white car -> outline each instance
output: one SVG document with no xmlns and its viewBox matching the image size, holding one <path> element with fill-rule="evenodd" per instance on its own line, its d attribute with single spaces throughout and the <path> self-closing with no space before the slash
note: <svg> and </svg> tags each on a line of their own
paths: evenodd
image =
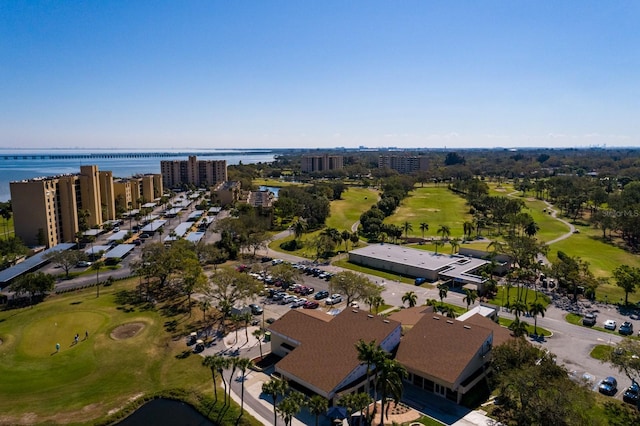
<svg viewBox="0 0 640 426">
<path fill-rule="evenodd" d="M 617 325 L 615 320 L 606 320 L 604 323 L 604 328 L 608 330 L 615 330 Z"/>
<path fill-rule="evenodd" d="M 339 303 L 342 302 L 342 296 L 339 294 L 334 294 L 329 297 L 325 300 L 326 305 L 334 305 Z"/>
<path fill-rule="evenodd" d="M 290 307 L 292 308 L 296 308 L 301 307 L 307 302 L 307 299 L 305 298 L 299 298 L 294 301 L 293 302 Z"/>
</svg>

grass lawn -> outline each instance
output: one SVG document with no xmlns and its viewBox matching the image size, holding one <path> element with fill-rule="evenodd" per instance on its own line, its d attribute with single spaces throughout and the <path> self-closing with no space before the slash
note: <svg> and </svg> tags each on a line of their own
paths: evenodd
<svg viewBox="0 0 640 426">
<path fill-rule="evenodd" d="M 164 310 L 160 303 L 154 308 L 130 303 L 137 280 L 128 280 L 102 289 L 100 297 L 96 298 L 93 289 L 52 296 L 37 306 L 0 312 L 0 420 L 0 424 L 13 424 L 21 422 L 28 416 L 28 423 L 54 423 L 92 424 L 105 418 L 109 412 L 117 411 L 135 399 L 173 389 L 184 389 L 193 396 L 193 402 L 197 405 L 198 394 L 212 397 L 210 372 L 201 365 L 203 358 L 188 351 L 183 336 L 196 329 L 196 320 L 203 318 L 196 308 L 190 317 L 188 312 Z M 130 338 L 117 339 L 113 333 L 119 325 L 141 325 L 140 330 Z M 78 332 L 81 340 L 75 345 L 74 336 Z M 60 351 L 56 353 L 56 342 L 60 344 Z M 249 416 L 245 416 L 249 424 L 253 424 Z M 90 335 L 85 341 L 85 329 Z"/>
<path fill-rule="evenodd" d="M 398 281 L 409 284 L 414 284 L 414 278 L 404 277 L 398 275 L 375 269 L 369 268 L 359 265 L 352 263 L 345 259 L 346 260 L 338 260 L 333 262 L 333 265 L 359 272 L 380 277 L 389 281 Z M 427 286 L 429 284 L 423 284 L 423 287 Z"/>
<path fill-rule="evenodd" d="M 612 350 L 612 347 L 608 345 L 601 344 L 599 345 L 595 345 L 593 349 L 590 353 L 590 356 L 595 359 L 602 361 L 606 360 L 609 354 Z"/>
<path fill-rule="evenodd" d="M 332 201 L 330 205 L 330 215 L 326 222 L 327 226 L 335 228 L 342 232 L 344 230 L 351 232 L 351 227 L 355 222 L 359 220 L 361 214 L 378 201 L 378 192 L 370 188 L 350 187 L 343 194 L 341 200 Z M 310 259 L 315 259 L 315 249 L 311 247 L 310 243 L 322 230 L 304 234 L 300 239 L 304 244 L 303 248 L 293 251 L 285 251 L 279 246 L 283 243 L 294 239 L 294 234 L 282 239 L 274 241 L 269 244 L 269 248 L 275 251 L 292 254 L 298 256 Z M 345 247 L 343 242 L 336 250 L 344 250 Z M 348 242 L 349 250 L 352 247 L 352 243 Z"/>
<path fill-rule="evenodd" d="M 360 219 L 360 216 L 378 201 L 378 192 L 371 188 L 354 187 L 350 187 L 343 192 L 341 200 L 332 201 L 330 207 L 330 215 L 325 224 L 329 227 L 335 228 L 341 231 L 346 230 L 351 231 L 351 226 Z"/>
<path fill-rule="evenodd" d="M 513 322 L 514 320 L 509 319 L 500 317 L 499 320 L 499 324 L 503 326 L 508 328 Z M 547 337 L 553 335 L 550 331 L 538 326 L 537 329 L 537 334 L 542 334 L 542 335 Z M 528 324 L 527 322 L 526 328 L 528 333 L 530 334 L 534 333 L 534 329 L 536 328 L 533 324 Z"/>
<path fill-rule="evenodd" d="M 518 287 L 512 287 L 509 291 L 507 297 L 507 292 L 505 286 L 498 286 L 498 290 L 494 298 L 489 300 L 489 303 L 499 306 L 505 306 L 508 300 L 510 304 L 511 304 L 517 301 L 518 293 Z M 537 300 L 541 302 L 546 308 L 550 302 L 547 296 L 540 292 L 537 292 L 532 289 L 527 288 L 523 288 L 521 292 L 522 300 L 526 300 L 527 304 L 529 304 L 535 300 L 537 294 Z"/>
<path fill-rule="evenodd" d="M 420 223 L 425 222 L 429 225 L 429 230 L 425 231 L 425 236 L 437 236 L 437 231 L 441 225 L 449 226 L 451 233 L 450 237 L 463 237 L 463 223 L 472 219 L 465 199 L 449 190 L 444 186 L 415 187 L 408 197 L 403 200 L 394 214 L 386 219 L 384 223 L 391 223 L 401 227 L 407 220 L 412 226 L 413 230 L 409 232 L 409 236 L 422 237 L 422 233 L 420 229 Z"/>
<path fill-rule="evenodd" d="M 606 296 L 607 300 L 612 303 L 624 298 L 624 291 L 615 284 L 615 280 L 611 278 L 613 270 L 621 264 L 640 265 L 640 256 L 628 252 L 612 244 L 606 243 L 600 239 L 600 231 L 587 227 L 579 226 L 580 233 L 572 235 L 567 239 L 551 245 L 547 258 L 552 262 L 557 261 L 557 252 L 562 251 L 572 256 L 577 256 L 590 263 L 590 269 L 597 278 L 610 278 L 609 283 L 597 287 L 596 296 L 598 300 L 604 301 Z M 629 303 L 635 303 L 640 301 L 640 294 L 629 293 Z"/>
<path fill-rule="evenodd" d="M 252 184 L 256 186 L 284 187 L 293 186 L 301 186 L 306 184 L 299 182 L 293 182 L 276 179 L 270 178 L 256 178 L 258 179 L 253 179 Z"/>
</svg>

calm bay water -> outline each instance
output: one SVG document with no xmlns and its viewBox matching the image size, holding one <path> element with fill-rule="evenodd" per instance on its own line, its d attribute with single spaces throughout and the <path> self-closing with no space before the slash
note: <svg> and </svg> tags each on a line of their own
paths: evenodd
<svg viewBox="0 0 640 426">
<path fill-rule="evenodd" d="M 189 154 L 206 153 L 211 155 L 199 156 L 199 160 L 211 160 L 224 159 L 228 164 L 270 162 L 274 160 L 274 154 L 267 151 L 261 152 L 250 151 L 200 150 L 190 153 L 186 150 L 175 151 L 176 155 L 162 156 L 152 156 L 153 151 L 117 150 L 83 150 L 79 149 L 49 150 L 0 150 L 0 201 L 10 200 L 10 193 L 9 182 L 39 177 L 79 173 L 81 165 L 98 165 L 99 170 L 112 171 L 115 177 L 126 178 L 136 174 L 153 173 L 160 173 L 160 162 L 164 160 L 186 160 Z M 108 154 L 111 153 L 148 153 L 150 156 L 131 158 L 64 158 L 44 159 L 35 157 L 48 154 L 59 155 L 77 155 Z M 173 154 L 169 149 L 161 152 Z"/>
</svg>

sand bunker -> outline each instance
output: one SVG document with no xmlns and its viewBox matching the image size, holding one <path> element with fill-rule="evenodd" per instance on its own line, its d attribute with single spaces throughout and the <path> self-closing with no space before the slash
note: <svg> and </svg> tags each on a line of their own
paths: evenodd
<svg viewBox="0 0 640 426">
<path fill-rule="evenodd" d="M 116 340 L 122 340 L 134 337 L 136 335 L 145 328 L 145 324 L 141 322 L 130 323 L 121 325 L 115 328 L 111 333 L 111 337 Z"/>
</svg>

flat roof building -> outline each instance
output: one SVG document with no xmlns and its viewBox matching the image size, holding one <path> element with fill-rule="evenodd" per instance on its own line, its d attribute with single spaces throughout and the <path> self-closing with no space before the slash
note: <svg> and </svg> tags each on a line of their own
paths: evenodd
<svg viewBox="0 0 640 426">
<path fill-rule="evenodd" d="M 426 171 L 428 168 L 428 158 L 423 156 L 407 155 L 380 155 L 378 166 L 380 168 L 388 168 L 397 171 L 402 174 L 408 174 L 420 171 Z"/>
<path fill-rule="evenodd" d="M 18 237 L 28 246 L 44 245 L 50 248 L 62 242 L 74 242 L 80 230 L 103 225 L 103 221 L 115 219 L 115 191 L 111 172 L 100 172 L 97 165 L 87 165 L 80 168 L 81 173 L 38 178 L 11 182 L 10 187 L 15 230 Z"/>
<path fill-rule="evenodd" d="M 320 172 L 325 171 L 342 169 L 344 160 L 342 155 L 335 155 L 323 154 L 321 155 L 303 155 L 301 161 L 301 171 L 305 173 Z"/>
<path fill-rule="evenodd" d="M 450 279 L 459 284 L 472 284 L 481 285 L 487 280 L 473 273 L 479 268 L 489 262 L 481 259 L 458 255 L 445 255 L 423 250 L 409 248 L 391 244 L 372 244 L 349 252 L 349 261 L 366 266 L 391 272 L 397 274 L 413 277 L 421 277 L 433 282 L 439 279 Z"/>
<path fill-rule="evenodd" d="M 227 165 L 226 160 L 197 160 L 197 156 L 189 156 L 187 160 L 161 161 L 161 169 L 162 181 L 165 186 L 172 188 L 187 184 L 206 187 L 211 186 L 227 180 Z"/>
</svg>

